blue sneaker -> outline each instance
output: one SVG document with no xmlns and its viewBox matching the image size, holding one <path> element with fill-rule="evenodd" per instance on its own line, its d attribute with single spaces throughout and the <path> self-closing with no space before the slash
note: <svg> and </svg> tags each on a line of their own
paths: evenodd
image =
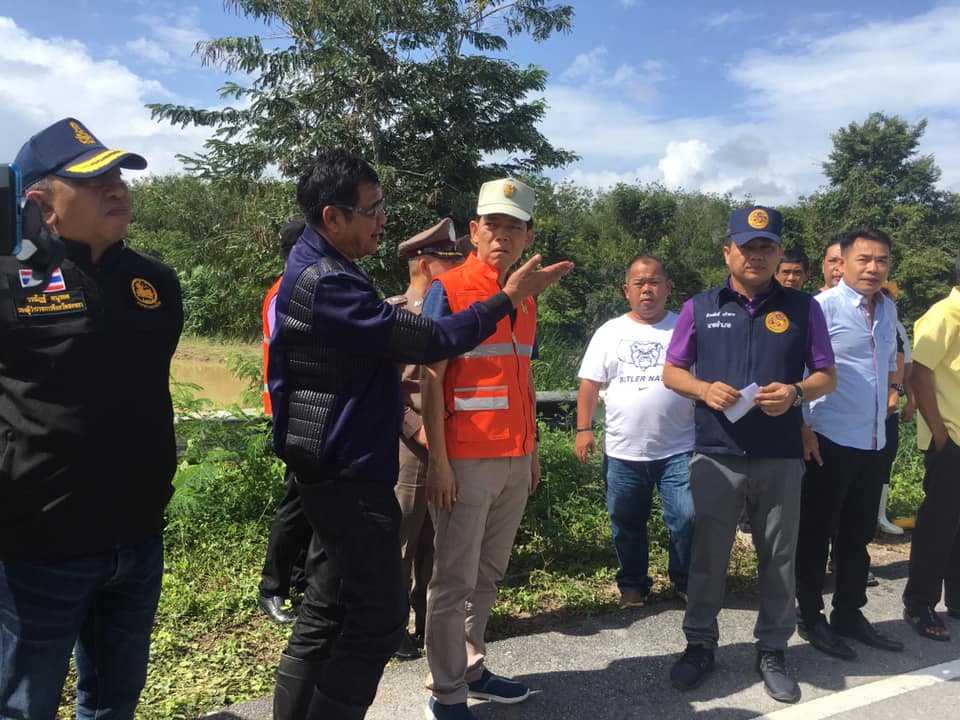
<svg viewBox="0 0 960 720">
<path fill-rule="evenodd" d="M 473 698 L 486 700 L 506 704 L 518 703 L 528 698 L 530 694 L 529 688 L 517 681 L 501 676 L 496 675 L 484 668 L 481 678 L 474 682 L 468 684 L 468 696 Z"/>
<path fill-rule="evenodd" d="M 431 697 L 425 710 L 425 716 L 426 720 L 477 720 L 476 715 L 469 710 L 466 703 L 461 703 L 449 705 L 440 704 L 434 697 Z"/>
</svg>

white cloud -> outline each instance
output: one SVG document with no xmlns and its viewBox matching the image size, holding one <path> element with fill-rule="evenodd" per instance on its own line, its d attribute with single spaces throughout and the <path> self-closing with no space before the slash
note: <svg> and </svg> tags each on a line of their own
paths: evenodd
<svg viewBox="0 0 960 720">
<path fill-rule="evenodd" d="M 573 61 L 560 75 L 560 79 L 573 83 L 579 82 L 611 89 L 617 89 L 627 94 L 638 102 L 648 102 L 656 99 L 660 93 L 656 86 L 665 79 L 663 62 L 655 60 L 646 60 L 638 66 L 621 62 L 613 71 L 608 68 L 608 50 L 604 47 L 598 47 L 588 52 L 576 55 Z"/>
<path fill-rule="evenodd" d="M 182 167 L 175 157 L 176 153 L 190 154 L 199 151 L 209 132 L 203 128 L 180 128 L 152 121 L 145 102 L 176 99 L 173 93 L 157 81 L 141 77 L 114 59 L 95 59 L 82 43 L 64 38 L 39 38 L 18 27 L 11 18 L 0 17 L 0 63 L 5 68 L 0 78 L 0 160 L 9 162 L 29 136 L 67 115 L 81 119 L 106 145 L 142 153 L 150 163 L 149 172 L 159 174 L 179 171 Z"/>
<path fill-rule="evenodd" d="M 127 52 L 159 65 L 168 66 L 173 65 L 173 58 L 167 50 L 154 41 L 142 37 L 135 40 L 127 42 L 123 47 Z"/>
<path fill-rule="evenodd" d="M 628 86 L 633 76 L 627 71 L 606 71 L 618 59 L 602 48 L 578 57 L 558 82 L 549 84 L 545 96 L 550 107 L 542 129 L 555 145 L 576 151 L 584 159 L 556 174 L 597 188 L 620 181 L 656 181 L 672 187 L 751 196 L 767 203 L 790 203 L 826 184 L 821 165 L 831 150 L 830 134 L 852 122 L 862 122 L 871 111 L 900 115 L 913 124 L 924 116 L 930 121 L 919 151 L 933 154 L 943 171 L 942 186 L 960 192 L 960 83 L 960 48 L 954 40 L 960 33 L 960 7 L 952 4 L 911 18 L 866 24 L 802 37 L 785 28 L 782 36 L 769 39 L 772 49 L 748 51 L 733 59 L 726 73 L 743 98 L 712 113 L 674 117 L 660 115 L 609 82 L 613 78 Z M 661 93 L 670 94 L 668 68 L 625 66 L 648 77 L 656 77 Z"/>
<path fill-rule="evenodd" d="M 701 23 L 710 28 L 717 29 L 732 25 L 741 24 L 752 21 L 760 17 L 758 13 L 745 11 L 738 8 L 728 11 L 713 13 L 701 19 Z"/>
</svg>

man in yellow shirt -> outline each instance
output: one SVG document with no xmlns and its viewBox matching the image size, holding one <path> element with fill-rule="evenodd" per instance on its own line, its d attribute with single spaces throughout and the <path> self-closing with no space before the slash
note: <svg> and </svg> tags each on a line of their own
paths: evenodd
<svg viewBox="0 0 960 720">
<path fill-rule="evenodd" d="M 960 488 L 956 469 L 960 461 L 960 256 L 955 269 L 957 283 L 948 296 L 935 304 L 915 323 L 912 380 L 920 413 L 917 423 L 918 447 L 925 452 L 924 500 L 920 507 L 912 540 L 908 582 L 903 593 L 904 617 L 921 635 L 937 641 L 949 641 L 950 633 L 934 609 L 943 593 L 949 616 L 960 619 Z"/>
</svg>

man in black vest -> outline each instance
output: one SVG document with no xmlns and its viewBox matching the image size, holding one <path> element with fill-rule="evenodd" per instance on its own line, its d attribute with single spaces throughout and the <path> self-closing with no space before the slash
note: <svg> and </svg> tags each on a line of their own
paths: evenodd
<svg viewBox="0 0 960 720">
<path fill-rule="evenodd" d="M 786 672 L 783 651 L 795 628 L 793 567 L 798 525 L 802 473 L 801 403 L 831 392 L 836 382 L 833 355 L 823 316 L 810 295 L 781 286 L 773 277 L 782 253 L 780 233 L 783 217 L 773 208 L 753 206 L 732 213 L 723 252 L 730 274 L 726 284 L 688 299 L 680 313 L 664 366 L 663 381 L 669 388 L 695 401 L 695 453 L 690 464 L 690 482 L 697 517 L 688 587 L 689 600 L 683 624 L 688 646 L 671 671 L 671 683 L 680 691 L 697 687 L 713 668 L 718 638 L 717 616 L 722 605 L 729 557 L 741 509 L 746 505 L 757 551 L 761 600 L 755 635 L 758 641 L 757 669 L 770 696 L 782 702 L 798 702 L 801 690 Z"/>
</svg>

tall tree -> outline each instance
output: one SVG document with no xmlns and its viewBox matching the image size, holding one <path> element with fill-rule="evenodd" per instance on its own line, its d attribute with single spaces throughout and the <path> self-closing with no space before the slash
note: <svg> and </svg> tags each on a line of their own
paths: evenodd
<svg viewBox="0 0 960 720">
<path fill-rule="evenodd" d="M 246 85 L 230 81 L 221 91 L 222 98 L 237 105 L 215 110 L 164 104 L 150 105 L 154 117 L 181 125 L 198 125 L 215 129 L 202 154 L 181 159 L 200 176 L 256 179 L 273 166 L 284 176 L 295 176 L 318 150 L 336 145 L 355 151 L 377 166 L 391 195 L 392 209 L 413 229 L 420 229 L 439 214 L 465 218 L 480 183 L 495 176 L 531 174 L 570 162 L 576 156 L 552 145 L 535 127 L 545 112 L 545 102 L 533 96 L 544 89 L 546 73 L 537 66 L 523 66 L 486 54 L 506 51 L 509 37 L 529 33 L 537 42 L 570 29 L 574 9 L 568 5 L 549 6 L 544 0 L 224 0 L 225 8 L 262 21 L 279 33 L 271 37 L 227 37 L 199 43 L 196 50 L 202 62 L 251 79 Z"/>
<path fill-rule="evenodd" d="M 867 224 L 889 228 L 891 210 L 895 205 L 918 204 L 933 207 L 943 202 L 945 196 L 935 187 L 941 173 L 932 155 L 919 155 L 917 148 L 927 126 L 926 118 L 912 126 L 900 117 L 874 111 L 861 125 L 853 122 L 831 135 L 834 147 L 828 159 L 822 166 L 831 186 L 820 197 L 820 204 L 833 221 L 840 221 L 845 224 Z"/>
<path fill-rule="evenodd" d="M 874 111 L 862 124 L 852 123 L 831 135 L 834 147 L 823 168 L 831 185 L 801 204 L 804 213 L 812 209 L 816 218 L 812 225 L 823 237 L 859 226 L 873 226 L 887 231 L 893 239 L 891 276 L 897 279 L 901 287 L 900 312 L 910 322 L 933 302 L 949 290 L 952 259 L 956 254 L 960 232 L 960 203 L 955 195 L 936 188 L 941 174 L 932 155 L 919 154 L 918 147 L 927 126 L 925 118 L 912 125 L 899 117 Z M 813 251 L 822 251 L 822 244 Z"/>
</svg>

